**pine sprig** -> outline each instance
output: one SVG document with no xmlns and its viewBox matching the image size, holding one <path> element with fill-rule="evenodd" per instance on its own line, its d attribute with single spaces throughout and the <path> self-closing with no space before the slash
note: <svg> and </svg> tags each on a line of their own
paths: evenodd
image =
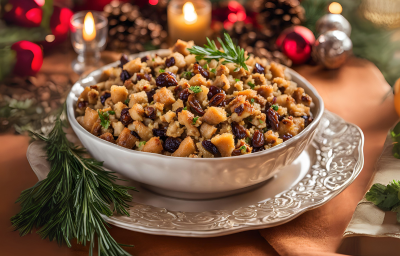
<svg viewBox="0 0 400 256">
<path fill-rule="evenodd" d="M 210 61 L 214 59 L 216 60 L 225 59 L 221 64 L 233 63 L 237 64 L 237 69 L 236 67 L 235 72 L 239 70 L 242 67 L 248 71 L 248 68 L 245 62 L 249 57 L 246 58 L 244 49 L 239 47 L 234 44 L 228 33 L 224 33 L 225 44 L 219 37 L 218 40 L 221 45 L 222 51 L 218 49 L 214 40 L 211 41 L 208 37 L 207 40 L 207 44 L 204 45 L 204 47 L 196 46 L 191 47 L 193 48 L 188 48 L 188 51 L 192 54 L 196 55 L 196 60 L 200 60 L 204 59 L 205 60 Z"/>
<path fill-rule="evenodd" d="M 83 148 L 77 147 L 67 140 L 64 130 L 65 124 L 61 117 L 62 112 L 57 117 L 54 128 L 47 137 L 34 133 L 36 137 L 46 143 L 47 158 L 51 165 L 51 169 L 46 179 L 40 181 L 32 187 L 22 192 L 18 200 L 22 208 L 20 212 L 11 218 L 12 225 L 19 231 L 21 236 L 28 234 L 34 229 L 38 229 L 37 233 L 44 239 L 56 240 L 60 245 L 64 243 L 71 248 L 70 240 L 76 238 L 78 243 L 85 244 L 90 241 L 90 255 L 93 255 L 94 241 L 97 237 L 99 254 L 112 256 L 129 255 L 111 236 L 106 228 L 107 224 L 100 214 L 110 217 L 115 212 L 129 216 L 127 209 L 132 198 L 128 191 L 136 188 L 114 184 L 118 179 L 113 172 L 104 170 L 101 162 L 91 158 L 83 157 L 86 152 Z"/>
</svg>

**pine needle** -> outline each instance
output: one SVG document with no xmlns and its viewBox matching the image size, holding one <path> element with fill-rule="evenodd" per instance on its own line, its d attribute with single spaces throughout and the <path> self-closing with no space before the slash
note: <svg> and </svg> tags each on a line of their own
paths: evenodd
<svg viewBox="0 0 400 256">
<path fill-rule="evenodd" d="M 67 126 L 61 117 L 65 107 L 57 117 L 54 127 L 47 138 L 34 132 L 33 135 L 46 143 L 47 158 L 51 165 L 51 169 L 46 179 L 40 181 L 32 187 L 22 192 L 18 200 L 22 208 L 20 212 L 11 218 L 12 225 L 19 231 L 21 236 L 31 233 L 33 229 L 38 229 L 37 233 L 44 239 L 56 240 L 59 245 L 65 244 L 71 248 L 71 239 L 76 238 L 78 244 L 90 243 L 89 255 L 93 255 L 94 240 L 96 237 L 100 255 L 111 256 L 130 255 L 112 238 L 107 229 L 107 224 L 101 215 L 110 216 L 115 212 L 129 216 L 128 205 L 132 198 L 128 191 L 136 188 L 128 187 L 115 184 L 118 178 L 114 173 L 103 169 L 103 163 L 91 158 L 82 157 L 86 152 L 84 148 L 77 147 L 67 140 L 63 127 Z"/>
</svg>

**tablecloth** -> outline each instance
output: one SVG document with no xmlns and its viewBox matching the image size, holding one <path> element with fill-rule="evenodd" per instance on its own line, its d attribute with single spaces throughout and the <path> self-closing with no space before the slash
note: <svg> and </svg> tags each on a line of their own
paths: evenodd
<svg viewBox="0 0 400 256">
<path fill-rule="evenodd" d="M 305 213 L 289 223 L 277 227 L 256 231 L 248 231 L 226 236 L 213 238 L 180 238 L 143 234 L 114 227 L 110 229 L 111 235 L 119 242 L 125 244 L 135 244 L 134 248 L 126 248 L 131 254 L 140 256 L 165 255 L 250 255 L 254 256 L 263 255 L 334 255 L 342 240 L 343 233 L 359 200 L 363 197 L 372 174 L 374 165 L 382 149 L 388 130 L 398 118 L 393 108 L 393 96 L 385 97 L 390 88 L 377 68 L 368 61 L 352 58 L 339 70 L 325 70 L 318 66 L 303 65 L 294 68 L 314 85 L 323 98 L 327 109 L 339 115 L 348 121 L 357 125 L 363 130 L 365 137 L 365 166 L 358 178 L 338 196 L 320 208 Z M 74 244 L 71 250 L 65 246 L 59 247 L 56 242 L 42 241 L 38 235 L 31 234 L 21 238 L 18 233 L 13 231 L 9 218 L 18 212 L 20 206 L 14 203 L 21 191 L 34 185 L 37 180 L 29 165 L 25 155 L 29 141 L 28 137 L 8 133 L 0 135 L 0 233 L 1 255 L 23 256 L 28 255 L 88 255 L 88 248 Z M 45 60 L 42 72 L 72 72 L 67 58 L 56 55 Z"/>
</svg>

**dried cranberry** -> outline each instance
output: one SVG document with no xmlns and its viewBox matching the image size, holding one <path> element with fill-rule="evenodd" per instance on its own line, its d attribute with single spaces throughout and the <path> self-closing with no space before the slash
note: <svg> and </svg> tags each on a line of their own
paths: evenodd
<svg viewBox="0 0 400 256">
<path fill-rule="evenodd" d="M 153 120 L 156 119 L 156 112 L 154 108 L 152 107 L 146 107 L 145 110 L 144 110 L 147 117 Z"/>
<path fill-rule="evenodd" d="M 301 117 L 305 120 L 304 125 L 306 127 L 313 121 L 313 117 L 311 116 L 303 116 Z"/>
<path fill-rule="evenodd" d="M 174 153 L 179 147 L 181 143 L 181 140 L 177 138 L 169 137 L 165 140 L 164 147 L 164 149 L 169 152 L 172 153 Z"/>
<path fill-rule="evenodd" d="M 202 75 L 204 78 L 208 79 L 209 77 L 209 72 L 202 67 L 198 64 L 196 64 L 198 63 L 194 64 L 193 69 L 193 73 Z"/>
<path fill-rule="evenodd" d="M 190 94 L 188 98 L 188 101 L 192 111 L 196 113 L 201 116 L 203 116 L 205 113 L 200 104 L 198 100 L 196 99 L 194 94 Z"/>
<path fill-rule="evenodd" d="M 87 107 L 89 103 L 87 102 L 89 101 L 79 101 L 77 105 L 79 109 L 83 109 Z"/>
<path fill-rule="evenodd" d="M 286 141 L 292 138 L 293 136 L 293 135 L 288 133 L 288 134 L 283 135 L 282 137 L 283 141 Z"/>
<path fill-rule="evenodd" d="M 232 127 L 232 131 L 235 136 L 235 138 L 240 139 L 242 139 L 246 137 L 247 136 L 246 129 L 246 128 L 236 122 L 232 122 L 231 127 Z"/>
<path fill-rule="evenodd" d="M 257 63 L 256 63 L 254 68 L 254 72 L 262 74 L 264 74 L 265 70 L 265 69 L 261 64 Z"/>
<path fill-rule="evenodd" d="M 146 62 L 148 59 L 149 61 L 149 57 L 147 56 L 145 56 L 141 58 L 141 62 Z"/>
<path fill-rule="evenodd" d="M 183 109 L 184 108 L 180 107 L 175 111 L 177 115 L 179 113 L 182 112 Z"/>
<path fill-rule="evenodd" d="M 105 92 L 100 98 L 100 100 L 103 106 L 104 104 L 105 106 L 105 102 L 110 96 L 111 98 L 111 93 L 107 92 Z"/>
<path fill-rule="evenodd" d="M 175 58 L 173 57 L 169 57 L 171 58 L 167 58 L 165 61 L 165 63 L 166 67 L 170 67 L 175 65 Z"/>
<path fill-rule="evenodd" d="M 125 82 L 127 80 L 132 76 L 127 72 L 129 71 L 123 70 L 120 75 L 120 77 L 121 81 Z"/>
<path fill-rule="evenodd" d="M 209 106 L 217 106 L 221 104 L 224 100 L 226 96 L 224 93 L 219 93 L 215 95 L 214 95 L 209 102 Z"/>
<path fill-rule="evenodd" d="M 130 134 L 136 137 L 136 138 L 140 140 L 141 139 L 139 135 L 134 131 L 129 132 L 132 133 Z"/>
<path fill-rule="evenodd" d="M 256 130 L 253 135 L 252 142 L 253 147 L 260 148 L 258 147 L 263 147 L 265 142 L 265 139 L 263 133 L 258 130 Z"/>
<path fill-rule="evenodd" d="M 164 87 L 177 86 L 178 84 L 178 83 L 175 77 L 172 75 L 168 73 L 161 73 L 156 79 L 156 85 L 159 87 Z"/>
<path fill-rule="evenodd" d="M 157 90 L 153 89 L 150 91 L 146 92 L 149 104 L 150 103 L 153 101 L 153 97 L 156 92 L 156 91 Z"/>
<path fill-rule="evenodd" d="M 209 140 L 203 140 L 202 142 L 202 146 L 209 152 L 215 156 L 221 155 L 220 154 L 220 153 L 217 147 Z"/>
<path fill-rule="evenodd" d="M 166 134 L 166 130 L 162 129 L 153 129 L 152 131 L 154 136 L 159 137 L 162 139 L 165 139 L 167 137 Z"/>
<path fill-rule="evenodd" d="M 149 74 L 138 73 L 137 76 L 137 81 L 139 81 L 143 79 L 148 80 L 146 81 L 151 81 L 151 75 Z"/>
<path fill-rule="evenodd" d="M 242 155 L 242 154 L 240 149 L 236 149 L 232 151 L 231 156 L 238 156 Z"/>
<path fill-rule="evenodd" d="M 238 114 L 239 117 L 244 111 L 244 105 L 242 104 L 240 105 L 236 108 L 235 107 L 234 112 Z"/>
<path fill-rule="evenodd" d="M 179 99 L 180 99 L 184 102 L 186 102 L 187 101 L 190 94 L 189 90 L 187 89 L 185 89 L 181 91 L 178 95 Z"/>
<path fill-rule="evenodd" d="M 278 130 L 279 126 L 279 115 L 274 109 L 270 108 L 269 108 L 266 113 L 268 122 L 271 127 L 275 130 Z"/>
<path fill-rule="evenodd" d="M 207 96 L 209 100 L 215 95 L 219 93 L 221 93 L 221 89 L 215 86 L 211 86 L 209 87 L 209 91 L 207 95 Z"/>
<path fill-rule="evenodd" d="M 120 119 L 121 123 L 125 126 L 126 126 L 133 122 L 133 120 L 130 115 L 129 112 L 129 108 L 124 108 L 123 110 L 122 108 Z"/>
<path fill-rule="evenodd" d="M 129 62 L 129 59 L 127 55 L 126 54 L 122 54 L 120 60 L 120 67 L 123 68 L 123 64 L 124 65 Z"/>
</svg>

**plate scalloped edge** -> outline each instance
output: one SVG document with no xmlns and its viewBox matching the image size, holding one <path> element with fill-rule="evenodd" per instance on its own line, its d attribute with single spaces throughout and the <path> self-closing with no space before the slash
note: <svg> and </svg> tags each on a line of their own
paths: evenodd
<svg viewBox="0 0 400 256">
<path fill-rule="evenodd" d="M 166 209 L 132 202 L 129 217 L 116 215 L 109 217 L 104 217 L 107 222 L 116 226 L 130 230 L 151 234 L 188 237 L 212 237 L 221 236 L 248 230 L 267 228 L 283 224 L 295 218 L 306 211 L 317 208 L 335 197 L 354 181 L 362 169 L 364 162 L 363 149 L 364 137 L 360 128 L 355 125 L 346 122 L 338 116 L 328 111 L 325 111 L 318 128 L 316 134 L 311 143 L 316 155 L 315 159 L 306 175 L 296 184 L 289 189 L 277 195 L 273 198 L 269 198 L 252 205 L 241 207 L 233 211 L 223 210 L 200 212 L 192 212 L 170 211 Z M 28 149 L 27 156 L 33 170 L 41 181 L 46 175 L 39 168 L 49 169 L 49 166 L 29 157 L 28 151 L 38 149 L 38 143 L 32 143 Z"/>
</svg>

